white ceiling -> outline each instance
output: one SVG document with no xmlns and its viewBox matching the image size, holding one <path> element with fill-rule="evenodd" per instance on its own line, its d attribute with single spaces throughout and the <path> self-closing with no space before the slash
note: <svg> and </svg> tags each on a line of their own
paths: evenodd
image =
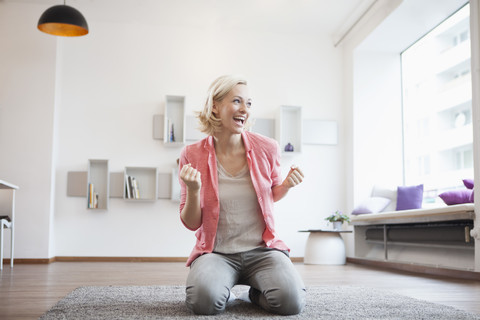
<svg viewBox="0 0 480 320">
<path fill-rule="evenodd" d="M 397 53 L 401 52 L 427 33 L 444 20 L 454 12 L 466 4 L 469 0 L 403 0 L 399 7 L 378 26 L 365 40 L 359 47 L 360 50 L 371 51 L 378 51 Z"/>
<path fill-rule="evenodd" d="M 82 12 L 88 21 L 119 23 L 136 23 L 172 25 L 179 24 L 186 26 L 206 26 L 211 25 L 271 32 L 280 32 L 331 35 L 345 28 L 345 23 L 349 23 L 360 10 L 368 6 L 373 0 L 66 0 L 66 4 L 76 8 Z M 0 0 L 0 2 L 35 4 L 47 8 L 54 5 L 63 4 L 63 0 Z"/>
<path fill-rule="evenodd" d="M 159 25 L 206 28 L 204 27 L 250 30 L 254 32 L 268 32 L 310 34 L 331 37 L 333 44 L 364 12 L 373 2 L 386 0 L 66 0 L 66 4 L 74 7 L 82 12 L 91 26 L 95 23 L 136 23 L 150 25 Z M 435 25 L 468 0 L 402 0 L 402 4 L 362 44 L 364 50 L 400 51 Z M 0 3 L 33 4 L 40 14 L 52 5 L 63 4 L 64 0 L 0 0 Z"/>
</svg>

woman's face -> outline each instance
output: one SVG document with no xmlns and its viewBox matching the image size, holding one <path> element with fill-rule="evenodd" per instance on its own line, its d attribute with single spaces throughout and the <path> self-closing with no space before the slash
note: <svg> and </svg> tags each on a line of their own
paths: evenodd
<svg viewBox="0 0 480 320">
<path fill-rule="evenodd" d="M 237 84 L 222 100 L 214 102 L 212 111 L 217 118 L 221 120 L 221 130 L 233 133 L 242 133 L 245 127 L 246 122 L 250 114 L 251 103 L 251 99 L 249 96 L 249 91 L 247 85 Z"/>
</svg>

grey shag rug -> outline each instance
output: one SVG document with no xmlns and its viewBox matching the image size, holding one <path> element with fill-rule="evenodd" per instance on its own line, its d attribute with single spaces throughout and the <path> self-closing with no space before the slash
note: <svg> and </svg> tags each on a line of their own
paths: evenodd
<svg viewBox="0 0 480 320">
<path fill-rule="evenodd" d="M 293 316 L 280 316 L 268 313 L 256 306 L 238 299 L 228 304 L 225 312 L 215 316 L 197 316 L 188 311 L 185 305 L 185 286 L 112 286 L 102 287 L 90 286 L 77 288 L 60 301 L 42 316 L 40 320 L 61 319 L 73 320 L 78 319 L 194 319 L 200 318 L 219 319 L 324 319 L 434 319 L 480 319 L 480 315 L 470 313 L 446 306 L 416 299 L 388 292 L 362 287 L 342 286 L 338 287 L 324 286 L 313 286 L 307 287 L 307 296 L 306 307 L 301 314 Z M 232 290 L 237 296 L 248 287 L 236 286 Z"/>
</svg>

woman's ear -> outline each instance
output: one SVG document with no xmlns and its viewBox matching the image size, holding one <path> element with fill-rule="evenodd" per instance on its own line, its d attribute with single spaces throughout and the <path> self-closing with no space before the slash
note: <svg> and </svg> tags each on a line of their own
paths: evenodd
<svg viewBox="0 0 480 320">
<path fill-rule="evenodd" d="M 214 102 L 212 106 L 212 112 L 214 115 L 218 114 L 218 111 L 217 104 Z"/>
</svg>

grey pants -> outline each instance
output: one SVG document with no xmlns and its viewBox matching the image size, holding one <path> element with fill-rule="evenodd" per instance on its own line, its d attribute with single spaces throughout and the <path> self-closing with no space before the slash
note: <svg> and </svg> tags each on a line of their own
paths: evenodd
<svg viewBox="0 0 480 320">
<path fill-rule="evenodd" d="M 186 303 L 188 308 L 196 314 L 211 315 L 224 311 L 229 297 L 231 288 L 237 284 L 250 285 L 249 296 L 251 301 L 269 312 L 285 315 L 291 315 L 300 313 L 305 305 L 305 287 L 303 282 L 288 256 L 280 251 L 267 248 L 258 248 L 250 251 L 234 254 L 207 253 L 197 258 L 191 265 L 186 285 Z"/>
</svg>

